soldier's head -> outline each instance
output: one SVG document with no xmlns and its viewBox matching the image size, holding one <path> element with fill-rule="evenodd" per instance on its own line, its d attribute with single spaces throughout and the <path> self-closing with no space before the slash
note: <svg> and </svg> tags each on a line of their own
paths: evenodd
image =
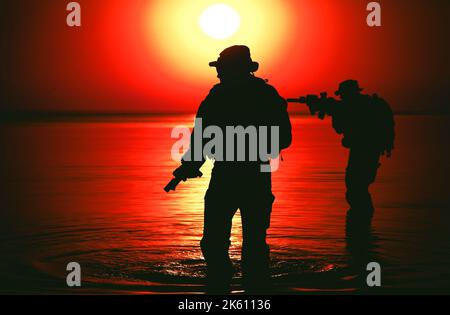
<svg viewBox="0 0 450 315">
<path fill-rule="evenodd" d="M 246 46 L 240 45 L 236 45 L 227 48 L 221 52 L 219 58 L 215 61 L 209 63 L 210 67 L 215 67 L 217 71 L 218 77 L 221 81 L 236 80 L 247 77 L 258 70 L 259 64 L 251 59 L 250 49 Z"/>
<path fill-rule="evenodd" d="M 359 87 L 358 81 L 354 80 L 347 80 L 342 82 L 341 82 L 338 89 L 335 93 L 336 95 L 341 97 L 343 99 L 347 99 L 352 98 L 360 94 L 360 93 L 363 89 Z"/>
</svg>

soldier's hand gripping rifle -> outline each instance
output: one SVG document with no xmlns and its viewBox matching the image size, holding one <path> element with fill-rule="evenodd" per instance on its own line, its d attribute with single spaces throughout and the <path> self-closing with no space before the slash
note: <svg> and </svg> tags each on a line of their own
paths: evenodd
<svg viewBox="0 0 450 315">
<path fill-rule="evenodd" d="M 332 116 L 335 108 L 339 101 L 333 98 L 327 96 L 327 92 L 321 92 L 320 96 L 316 95 L 310 95 L 302 96 L 298 98 L 288 98 L 286 102 L 306 104 L 309 108 L 311 115 L 315 115 L 317 112 L 320 119 L 324 119 L 326 115 Z"/>
<path fill-rule="evenodd" d="M 181 181 L 185 181 L 189 178 L 193 178 L 200 177 L 203 175 L 199 170 L 191 170 L 182 165 L 173 172 L 174 176 L 172 179 L 164 188 L 165 191 L 168 192 L 172 190 L 175 191 L 177 186 Z"/>
</svg>

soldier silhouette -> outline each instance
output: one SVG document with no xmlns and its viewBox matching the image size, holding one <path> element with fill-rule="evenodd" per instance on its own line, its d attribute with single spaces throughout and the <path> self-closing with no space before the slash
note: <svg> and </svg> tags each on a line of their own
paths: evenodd
<svg viewBox="0 0 450 315">
<path fill-rule="evenodd" d="M 394 147 L 395 125 L 392 111 L 387 102 L 375 94 L 371 96 L 362 94 L 358 82 L 354 80 L 348 80 L 341 83 L 335 94 L 342 99 L 333 111 L 332 118 L 333 127 L 337 133 L 343 135 L 342 145 L 350 149 L 345 178 L 346 188 L 346 199 L 351 208 L 347 211 L 346 230 L 348 236 L 356 235 L 367 232 L 370 228 L 374 210 L 371 196 L 369 192 L 369 187 L 375 180 L 380 163 L 380 156 L 386 154 L 389 158 Z"/>
<path fill-rule="evenodd" d="M 272 205 L 274 198 L 271 189 L 271 172 L 261 172 L 261 165 L 270 161 L 258 159 L 257 161 L 215 160 L 210 183 L 205 196 L 203 237 L 200 244 L 207 266 L 207 292 L 213 294 L 224 294 L 229 292 L 234 271 L 229 255 L 230 237 L 233 216 L 239 208 L 241 214 L 243 235 L 242 256 L 243 286 L 247 293 L 265 293 L 270 289 L 269 257 L 269 248 L 266 242 L 266 231 L 269 227 Z M 254 76 L 260 64 L 252 61 L 249 48 L 245 46 L 232 46 L 221 52 L 220 57 L 208 65 L 216 68 L 220 83 L 213 87 L 198 109 L 197 118 L 202 118 L 202 127 L 218 126 L 225 132 L 225 126 L 256 126 L 279 126 L 279 149 L 287 148 L 291 142 L 291 125 L 287 110 L 287 103 L 272 86 L 262 79 Z M 198 149 L 194 138 L 198 129 L 197 122 L 192 133 L 190 147 L 183 157 L 181 166 L 174 171 L 174 178 L 183 180 L 201 176 L 200 168 L 204 162 L 204 155 L 200 161 L 190 159 L 193 151 Z M 246 140 L 246 151 L 250 149 Z"/>
</svg>

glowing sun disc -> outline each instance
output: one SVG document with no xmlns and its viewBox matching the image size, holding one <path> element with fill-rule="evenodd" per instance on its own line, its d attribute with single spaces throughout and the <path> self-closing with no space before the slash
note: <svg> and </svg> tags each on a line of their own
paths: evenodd
<svg viewBox="0 0 450 315">
<path fill-rule="evenodd" d="M 212 38 L 220 40 L 225 39 L 230 37 L 237 32 L 240 26 L 240 15 L 231 6 L 224 4 L 215 4 L 206 8 L 201 14 L 199 18 L 199 24 L 203 32 Z"/>
</svg>

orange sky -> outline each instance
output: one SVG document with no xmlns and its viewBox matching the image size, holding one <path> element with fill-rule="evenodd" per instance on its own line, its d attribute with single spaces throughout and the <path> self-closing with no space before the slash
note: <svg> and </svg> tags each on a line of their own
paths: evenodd
<svg viewBox="0 0 450 315">
<path fill-rule="evenodd" d="M 378 92 L 390 101 L 397 111 L 447 111 L 448 97 L 447 87 L 448 53 L 445 49 L 445 1 L 382 1 L 382 28 L 369 28 L 365 23 L 367 1 L 350 0 L 282 1 L 277 0 L 219 1 L 232 5 L 241 16 L 241 27 L 233 37 L 222 41 L 207 37 L 198 26 L 198 17 L 204 8 L 218 1 L 200 0 L 143 0 L 125 1 L 113 0 L 79 1 L 82 7 L 82 28 L 70 28 L 65 25 L 67 1 L 41 0 L 18 0 L 8 4 L 2 4 L 1 62 L 4 67 L 1 78 L 1 108 L 11 110 L 50 110 L 107 112 L 193 112 L 217 79 L 214 68 L 208 68 L 208 62 L 215 59 L 223 48 L 233 44 L 245 44 L 251 47 L 253 58 L 260 62 L 259 76 L 266 78 L 286 97 L 325 91 L 333 92 L 340 81 L 350 78 L 358 79 L 368 92 Z"/>
</svg>

